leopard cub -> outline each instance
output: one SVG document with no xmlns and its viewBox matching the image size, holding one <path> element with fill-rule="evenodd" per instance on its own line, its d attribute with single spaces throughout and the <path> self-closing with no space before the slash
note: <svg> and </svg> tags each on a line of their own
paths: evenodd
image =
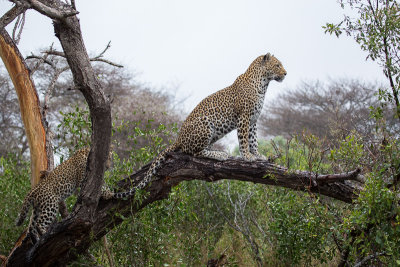
<svg viewBox="0 0 400 267">
<path fill-rule="evenodd" d="M 29 226 L 29 234 L 33 242 L 36 243 L 43 234 L 47 231 L 49 227 L 56 219 L 57 213 L 59 209 L 59 203 L 75 192 L 81 185 L 85 177 L 87 159 L 90 151 L 90 147 L 86 147 L 79 150 L 66 161 L 62 163 L 52 171 L 42 173 L 40 182 L 32 188 L 25 198 L 18 218 L 15 225 L 19 226 L 23 223 L 31 206 L 33 206 L 33 216 Z M 102 188 L 102 197 L 108 199 L 112 197 L 112 193 L 105 187 Z M 110 168 L 112 154 L 111 151 L 105 167 Z"/>
</svg>

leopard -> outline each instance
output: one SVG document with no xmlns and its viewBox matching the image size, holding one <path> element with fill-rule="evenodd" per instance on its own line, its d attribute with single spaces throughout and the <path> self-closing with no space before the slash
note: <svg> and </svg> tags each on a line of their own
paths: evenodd
<svg viewBox="0 0 400 267">
<path fill-rule="evenodd" d="M 46 233 L 52 223 L 56 221 L 60 203 L 75 192 L 83 183 L 85 176 L 87 160 L 90 151 L 90 147 L 85 147 L 80 149 L 67 160 L 60 164 L 53 171 L 41 171 L 39 183 L 34 186 L 29 192 L 24 199 L 22 207 L 15 224 L 19 226 L 23 223 L 29 211 L 31 206 L 33 206 L 33 213 L 28 228 L 28 233 L 33 243 L 36 243 L 42 235 Z M 109 199 L 113 197 L 113 193 L 107 186 L 102 186 L 102 198 Z M 111 151 L 105 164 L 107 169 L 111 166 L 112 154 Z"/>
<path fill-rule="evenodd" d="M 218 140 L 236 128 L 239 144 L 239 150 L 242 158 L 247 161 L 266 160 L 265 156 L 261 155 L 258 151 L 257 134 L 257 122 L 263 108 L 265 96 L 269 83 L 274 80 L 279 82 L 283 81 L 287 73 L 281 62 L 273 55 L 269 53 L 257 57 L 250 65 L 245 72 L 237 77 L 233 84 L 208 96 L 200 102 L 188 116 L 183 123 L 177 137 L 175 142 L 159 154 L 151 164 L 142 181 L 128 191 L 116 193 L 115 197 L 120 198 L 124 198 L 133 196 L 137 190 L 145 188 L 156 174 L 159 168 L 166 159 L 166 155 L 171 152 L 178 151 L 198 157 L 209 158 L 221 161 L 228 159 L 229 155 L 225 152 L 212 150 L 211 146 Z"/>
</svg>

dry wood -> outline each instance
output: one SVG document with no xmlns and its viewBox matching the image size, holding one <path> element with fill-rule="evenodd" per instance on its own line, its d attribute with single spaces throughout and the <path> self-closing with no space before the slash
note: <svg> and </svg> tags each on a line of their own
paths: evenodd
<svg viewBox="0 0 400 267">
<path fill-rule="evenodd" d="M 7 69 L 16 90 L 18 97 L 21 115 L 24 125 L 27 138 L 29 143 L 31 163 L 31 184 L 32 186 L 38 183 L 40 178 L 40 171 L 48 169 L 48 162 L 46 154 L 46 135 L 44 126 L 41 115 L 39 100 L 35 86 L 29 75 L 29 71 L 21 54 L 8 34 L 4 29 L 0 28 L 0 55 Z"/>
</svg>

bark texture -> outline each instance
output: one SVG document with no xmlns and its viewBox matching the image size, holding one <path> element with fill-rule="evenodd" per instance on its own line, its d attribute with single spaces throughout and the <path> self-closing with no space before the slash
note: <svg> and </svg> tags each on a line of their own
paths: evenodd
<svg viewBox="0 0 400 267">
<path fill-rule="evenodd" d="M 7 266 L 24 266 L 28 265 L 39 266 L 46 266 L 57 263 L 59 254 L 68 253 L 74 246 L 79 244 L 75 241 L 85 237 L 88 242 L 94 218 L 94 214 L 100 195 L 106 161 L 109 149 L 111 130 L 111 108 L 95 75 L 90 63 L 82 38 L 79 21 L 76 16 L 77 12 L 68 5 L 58 0 L 39 1 L 35 0 L 22 1 L 22 3 L 53 19 L 54 28 L 56 35 L 59 39 L 73 75 L 75 87 L 82 92 L 88 104 L 92 121 L 92 150 L 89 156 L 86 175 L 86 182 L 82 189 L 74 210 L 65 221 L 64 227 L 60 231 L 66 235 L 64 242 L 57 242 L 47 247 L 48 251 L 43 254 L 31 253 L 32 247 L 25 239 L 19 247 L 14 248 L 7 260 Z M 21 76 L 29 78 L 29 72 L 21 73 L 21 67 L 12 65 L 17 71 L 17 79 Z M 14 54 L 4 54 L 5 59 L 10 59 L 10 64 L 14 64 Z M 31 156 L 32 162 L 41 156 L 46 157 L 45 153 Z M 37 95 L 26 98 L 32 101 L 38 101 Z M 39 121 L 31 121 L 33 126 L 39 125 Z M 33 249 L 40 248 L 41 241 Z M 34 110 L 28 109 L 27 113 L 31 114 Z M 37 257 L 41 260 L 30 260 Z M 21 106 L 28 107 L 25 102 Z M 45 167 L 40 170 L 48 169 Z"/>
</svg>

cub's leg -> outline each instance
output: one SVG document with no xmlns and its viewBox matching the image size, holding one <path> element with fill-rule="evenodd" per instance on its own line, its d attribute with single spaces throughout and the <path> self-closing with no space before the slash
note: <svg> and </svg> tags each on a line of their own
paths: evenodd
<svg viewBox="0 0 400 267">
<path fill-rule="evenodd" d="M 255 123 L 250 126 L 249 139 L 249 143 L 250 153 L 254 155 L 257 159 L 266 160 L 266 157 L 258 152 L 257 132 L 257 128 L 256 123 Z"/>
<path fill-rule="evenodd" d="M 38 219 L 40 212 L 39 208 L 34 207 L 33 215 L 31 218 L 31 220 L 29 226 L 29 235 L 33 243 L 33 244 L 37 243 L 39 239 L 42 234 L 38 228 Z"/>
<path fill-rule="evenodd" d="M 58 202 L 56 201 L 53 203 L 49 201 L 44 203 L 37 209 L 35 209 L 35 212 L 33 220 L 32 219 L 31 231 L 33 235 L 32 241 L 35 243 L 39 240 L 40 236 L 46 233 L 49 227 L 56 219 L 56 217 L 58 209 Z"/>
</svg>

